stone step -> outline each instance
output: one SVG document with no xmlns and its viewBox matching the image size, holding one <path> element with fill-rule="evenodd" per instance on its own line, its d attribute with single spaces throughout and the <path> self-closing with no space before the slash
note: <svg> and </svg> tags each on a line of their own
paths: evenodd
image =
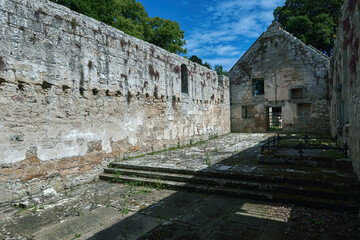
<svg viewBox="0 0 360 240">
<path fill-rule="evenodd" d="M 236 196 L 234 197 L 245 198 L 260 200 L 268 200 L 289 203 L 298 204 L 306 206 L 324 208 L 329 208 L 344 211 L 359 211 L 359 206 L 357 202 L 345 201 L 334 199 L 315 197 L 311 197 L 298 195 L 269 192 L 258 190 L 259 191 L 217 186 L 212 186 L 204 184 L 198 184 L 165 180 L 161 180 L 148 178 L 125 176 L 126 175 L 121 175 L 116 178 L 118 182 L 135 182 L 142 183 L 158 187 L 163 187 L 176 190 L 185 190 L 190 191 L 205 192 L 214 194 Z M 110 181 L 114 181 L 114 174 L 103 173 L 100 177 L 101 180 Z"/>
<path fill-rule="evenodd" d="M 357 191 L 345 191 L 341 189 L 333 188 L 324 188 L 308 185 L 293 185 L 285 183 L 274 183 L 267 181 L 240 180 L 215 177 L 197 176 L 193 175 L 172 173 L 157 172 L 142 170 L 108 168 L 104 168 L 104 173 L 113 174 L 114 178 L 123 175 L 129 176 L 163 180 L 167 181 L 184 182 L 198 184 L 205 184 L 213 186 L 236 188 L 240 189 L 255 190 L 267 191 L 281 193 L 297 194 L 306 196 L 325 197 L 335 199 L 348 200 L 352 198 L 360 201 L 360 193 Z"/>
<path fill-rule="evenodd" d="M 119 169 L 127 169 L 147 171 L 169 173 L 188 175 L 197 176 L 201 176 L 221 178 L 241 180 L 246 180 L 267 181 L 299 185 L 333 188 L 337 188 L 344 191 L 352 191 L 356 189 L 360 189 L 360 184 L 353 175 L 350 175 L 346 172 L 324 169 L 320 169 L 314 170 L 310 168 L 278 168 L 270 166 L 271 167 L 256 167 L 256 169 L 246 168 L 242 169 L 238 169 L 235 171 L 227 171 L 204 169 L 206 170 L 197 171 L 185 169 L 179 169 L 159 167 L 135 165 L 131 165 L 120 163 L 112 163 L 111 167 Z"/>
<path fill-rule="evenodd" d="M 285 157 L 278 157 L 280 158 L 268 157 L 265 156 L 258 158 L 258 163 L 276 165 L 281 164 L 285 164 L 293 166 L 299 166 L 320 167 L 329 169 L 330 168 L 338 170 L 340 169 L 347 170 L 352 169 L 352 161 L 349 159 L 334 159 L 322 158 L 324 159 L 316 158 L 307 158 Z"/>
</svg>

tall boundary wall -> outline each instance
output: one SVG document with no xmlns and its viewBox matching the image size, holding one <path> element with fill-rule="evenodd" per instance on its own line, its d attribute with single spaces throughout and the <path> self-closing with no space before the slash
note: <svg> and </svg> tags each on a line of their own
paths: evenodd
<svg viewBox="0 0 360 240">
<path fill-rule="evenodd" d="M 343 143 L 347 143 L 350 147 L 351 157 L 354 169 L 360 180 L 360 0 L 345 0 L 342 11 L 342 16 L 340 25 L 338 29 L 333 57 L 331 61 L 330 74 L 331 81 L 330 86 L 331 108 L 330 107 L 331 128 L 332 135 L 338 135 Z"/>
<path fill-rule="evenodd" d="M 182 145 L 230 132 L 229 78 L 219 78 L 215 72 L 153 45 L 127 35 L 120 31 L 88 17 L 76 13 L 62 6 L 43 0 L 0 0 L 0 194 L 0 202 L 8 201 L 52 187 L 59 190 L 69 186 L 91 181 L 96 178 L 104 166 L 117 157 L 137 155 L 178 145 Z"/>
</svg>

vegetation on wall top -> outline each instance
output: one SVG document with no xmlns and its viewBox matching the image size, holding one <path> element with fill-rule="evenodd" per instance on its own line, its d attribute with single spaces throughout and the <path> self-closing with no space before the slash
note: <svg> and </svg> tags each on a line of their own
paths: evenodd
<svg viewBox="0 0 360 240">
<path fill-rule="evenodd" d="M 158 46 L 170 52 L 178 54 L 184 54 L 188 51 L 184 46 L 186 45 L 185 36 L 178 23 L 170 20 L 158 17 L 150 18 L 143 5 L 135 0 L 51 0 L 51 1 L 65 6 L 76 12 L 83 14 L 98 20 L 123 31 L 128 34 Z"/>
</svg>

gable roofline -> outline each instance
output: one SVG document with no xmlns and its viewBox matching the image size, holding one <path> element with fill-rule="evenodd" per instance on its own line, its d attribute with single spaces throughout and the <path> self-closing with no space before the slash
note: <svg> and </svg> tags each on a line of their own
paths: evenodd
<svg viewBox="0 0 360 240">
<path fill-rule="evenodd" d="M 236 65 L 246 56 L 249 51 L 266 33 L 277 31 L 282 31 L 286 36 L 291 37 L 296 40 L 301 44 L 310 49 L 318 55 L 320 55 L 328 61 L 330 61 L 330 57 L 329 57 L 311 45 L 310 44 L 308 45 L 303 42 L 299 39 L 294 36 L 290 33 L 283 29 L 280 23 L 274 20 L 271 25 L 267 28 L 267 31 L 262 33 L 248 49 L 242 56 L 233 66 L 229 71 L 230 73 Z"/>
</svg>

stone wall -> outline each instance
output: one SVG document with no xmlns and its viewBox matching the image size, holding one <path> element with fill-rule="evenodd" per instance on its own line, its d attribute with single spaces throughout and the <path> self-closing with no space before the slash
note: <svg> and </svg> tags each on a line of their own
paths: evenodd
<svg viewBox="0 0 360 240">
<path fill-rule="evenodd" d="M 46 188 L 53 187 L 57 190 L 73 185 L 93 180 L 107 163 L 117 157 L 131 156 L 197 141 L 228 133 L 230 129 L 229 78 L 225 77 L 220 82 L 216 73 L 202 66 L 195 64 L 184 58 L 127 35 L 120 31 L 61 6 L 44 0 L 0 0 L 0 181 L 0 202 L 9 200 L 38 192 Z"/>
<path fill-rule="evenodd" d="M 263 33 L 237 63 L 233 66 L 228 75 L 231 80 L 231 115 L 232 131 L 239 132 L 246 131 L 263 132 L 269 130 L 269 111 L 273 108 L 281 108 L 282 114 L 282 126 L 284 131 L 291 132 L 329 132 L 329 120 L 328 85 L 327 87 L 329 58 L 314 48 L 305 44 L 282 29 L 278 22 L 274 22 L 269 27 L 267 32 Z M 259 80 L 263 81 L 264 93 L 256 96 L 254 92 L 254 83 Z"/>
<path fill-rule="evenodd" d="M 350 147 L 351 156 L 354 169 L 360 180 L 360 57 L 360 0 L 345 0 L 343 7 L 341 23 L 338 29 L 334 52 L 331 62 L 330 72 L 331 108 L 331 131 L 334 136 L 338 135 L 343 143 L 347 143 Z"/>
</svg>

